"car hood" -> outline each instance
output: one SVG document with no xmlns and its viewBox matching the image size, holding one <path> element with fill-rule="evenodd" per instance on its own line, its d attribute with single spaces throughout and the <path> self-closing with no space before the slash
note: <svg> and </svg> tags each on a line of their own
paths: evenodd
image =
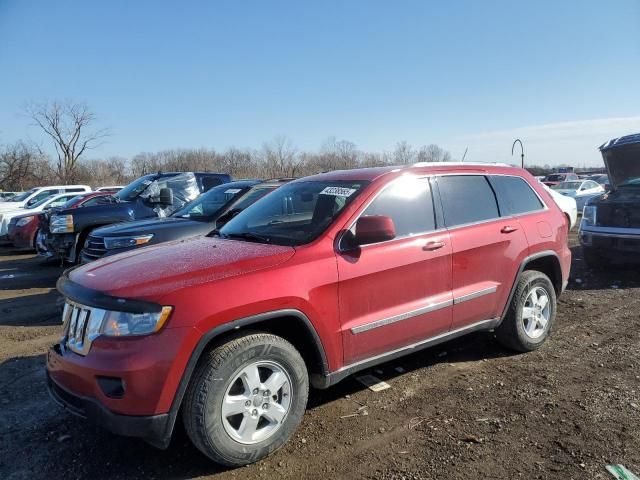
<svg viewBox="0 0 640 480">
<path fill-rule="evenodd" d="M 184 218 L 174 217 L 169 217 L 165 218 L 153 218 L 130 222 L 119 223 L 100 228 L 91 233 L 92 235 L 100 237 L 114 237 L 119 236 L 142 235 L 150 233 L 156 233 L 160 231 L 187 228 L 190 226 L 196 227 L 204 224 L 206 222 L 198 222 Z M 212 230 L 216 227 L 212 224 L 210 230 Z"/>
<path fill-rule="evenodd" d="M 18 209 L 4 210 L 0 210 L 0 215 L 2 215 L 4 219 L 5 218 L 12 217 L 16 215 L 19 215 L 27 213 L 37 214 L 39 212 L 35 210 L 29 210 L 20 208 Z"/>
<path fill-rule="evenodd" d="M 126 252 L 95 261 L 72 270 L 69 275 L 71 280 L 89 288 L 105 292 L 111 295 L 132 298 L 156 299 L 175 290 L 236 276 L 268 268 L 284 262 L 293 256 L 295 252 L 294 247 L 261 244 L 248 242 L 207 237 L 198 237 L 190 239 L 175 241 Z"/>
<path fill-rule="evenodd" d="M 0 202 L 0 212 L 3 212 L 12 210 L 21 209 L 23 208 L 23 204 L 20 202 Z"/>
<path fill-rule="evenodd" d="M 610 185 L 612 189 L 616 189 L 621 183 L 634 178 L 640 178 L 640 143 L 637 142 L 609 146 L 609 143 L 604 145 L 600 148 L 607 171 Z"/>
</svg>

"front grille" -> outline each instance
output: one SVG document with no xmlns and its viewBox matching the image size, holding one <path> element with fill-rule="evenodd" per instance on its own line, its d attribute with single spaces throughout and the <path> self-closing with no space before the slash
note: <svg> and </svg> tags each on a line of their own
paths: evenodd
<svg viewBox="0 0 640 480">
<path fill-rule="evenodd" d="M 598 225 L 604 227 L 627 228 L 636 228 L 640 227 L 640 211 L 629 204 L 620 204 L 613 203 L 606 205 L 599 205 L 597 209 L 597 221 Z"/>
<path fill-rule="evenodd" d="M 95 338 L 104 317 L 104 311 L 102 310 L 84 306 L 67 301 L 63 311 L 63 334 L 60 344 L 64 349 L 68 349 L 81 355 L 86 355 L 89 351 L 92 342 Z"/>
<path fill-rule="evenodd" d="M 93 260 L 100 258 L 106 253 L 106 249 L 105 244 L 103 238 L 89 235 L 85 243 L 83 251 L 84 255 L 89 258 Z"/>
</svg>

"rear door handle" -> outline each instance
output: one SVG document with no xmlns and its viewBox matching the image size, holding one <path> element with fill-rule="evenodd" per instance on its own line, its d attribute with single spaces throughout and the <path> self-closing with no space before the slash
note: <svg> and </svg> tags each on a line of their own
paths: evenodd
<svg viewBox="0 0 640 480">
<path fill-rule="evenodd" d="M 445 243 L 441 241 L 433 241 L 429 242 L 421 248 L 425 251 L 434 251 L 439 249 L 445 246 Z"/>
<path fill-rule="evenodd" d="M 509 226 L 505 226 L 501 229 L 501 233 L 505 233 L 506 234 L 514 232 L 519 229 L 517 227 Z"/>
</svg>

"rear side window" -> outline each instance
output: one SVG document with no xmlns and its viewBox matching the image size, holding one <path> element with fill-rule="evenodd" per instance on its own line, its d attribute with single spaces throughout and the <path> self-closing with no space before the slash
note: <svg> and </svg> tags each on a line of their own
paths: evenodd
<svg viewBox="0 0 640 480">
<path fill-rule="evenodd" d="M 64 189 L 63 189 L 65 193 L 68 192 L 83 192 L 86 190 L 83 188 L 66 188 Z"/>
<path fill-rule="evenodd" d="M 490 180 L 498 197 L 500 205 L 500 209 L 503 215 L 517 215 L 542 210 L 544 206 L 537 195 L 526 181 L 520 177 L 512 176 L 491 176 Z"/>
<path fill-rule="evenodd" d="M 448 227 L 490 220 L 500 216 L 495 195 L 488 181 L 484 176 L 474 175 L 465 175 L 463 176 L 443 176 L 438 178 L 438 184 L 442 202 L 445 224 Z"/>
<path fill-rule="evenodd" d="M 362 216 L 379 215 L 389 216 L 393 221 L 396 231 L 396 238 L 406 237 L 421 234 L 435 230 L 435 224 L 433 204 L 429 182 L 425 179 L 408 178 L 397 181 L 385 188 L 365 210 Z"/>
</svg>

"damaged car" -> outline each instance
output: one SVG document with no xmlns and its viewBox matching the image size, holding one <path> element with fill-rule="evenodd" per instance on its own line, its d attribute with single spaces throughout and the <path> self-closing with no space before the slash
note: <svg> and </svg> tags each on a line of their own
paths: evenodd
<svg viewBox="0 0 640 480">
<path fill-rule="evenodd" d="M 610 182 L 610 191 L 589 200 L 584 208 L 579 237 L 585 260 L 590 267 L 599 268 L 613 260 L 635 260 L 640 258 L 640 134 L 633 134 L 608 141 L 600 147 Z"/>
<path fill-rule="evenodd" d="M 75 210 L 70 209 L 59 211 L 49 217 L 42 219 L 43 226 L 36 240 L 36 246 L 39 254 L 47 258 L 57 258 L 72 263 L 77 263 L 80 258 L 80 251 L 90 233 L 97 228 L 116 223 L 148 218 L 165 218 L 181 208 L 204 192 L 215 186 L 230 182 L 231 178 L 228 174 L 183 172 L 159 173 L 141 176 L 111 197 L 112 201 L 108 204 L 90 206 Z"/>
</svg>

